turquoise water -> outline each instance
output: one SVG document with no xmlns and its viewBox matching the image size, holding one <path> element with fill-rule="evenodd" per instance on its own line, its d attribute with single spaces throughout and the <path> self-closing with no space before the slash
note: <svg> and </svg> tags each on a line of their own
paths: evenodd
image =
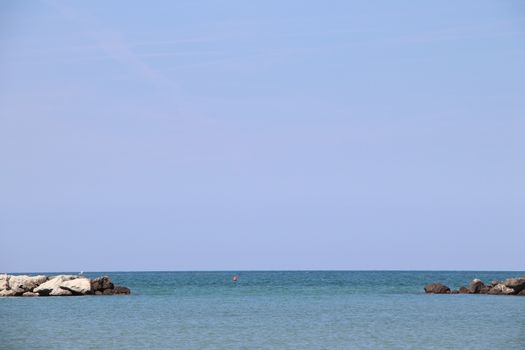
<svg viewBox="0 0 525 350">
<path fill-rule="evenodd" d="M 326 349 L 525 349 L 525 297 L 513 297 L 478 295 L 425 295 L 422 288 L 424 284 L 439 281 L 456 288 L 476 277 L 486 281 L 525 274 L 525 272 L 409 272 L 314 271 L 310 272 L 165 272 L 87 273 L 91 278 L 108 273 L 116 283 L 131 287 L 133 295 L 127 296 L 103 296 L 28 298 L 0 298 L 0 349 Z M 237 283 L 230 282 L 233 274 L 240 276 Z"/>
</svg>

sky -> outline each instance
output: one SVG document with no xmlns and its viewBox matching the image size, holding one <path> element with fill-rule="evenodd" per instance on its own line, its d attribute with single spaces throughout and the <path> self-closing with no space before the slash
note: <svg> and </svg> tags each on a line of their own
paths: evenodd
<svg viewBox="0 0 525 350">
<path fill-rule="evenodd" d="M 267 1 L 109 1 L 0 1 L 0 271 L 274 270 L 319 269 L 468 270 L 525 270 L 523 251 L 525 239 L 525 4 L 521 1 Z"/>
</svg>

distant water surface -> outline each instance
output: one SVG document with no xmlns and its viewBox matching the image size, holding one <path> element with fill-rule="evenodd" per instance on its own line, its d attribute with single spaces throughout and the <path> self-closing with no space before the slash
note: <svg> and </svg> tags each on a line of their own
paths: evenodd
<svg viewBox="0 0 525 350">
<path fill-rule="evenodd" d="M 422 288 L 427 282 L 442 282 L 456 289 L 476 277 L 486 282 L 525 274 L 525 272 L 496 272 L 320 271 L 232 272 L 96 272 L 85 274 L 91 277 L 107 274 L 117 283 L 130 287 L 133 294 L 129 296 L 43 297 L 35 298 L 0 298 L 0 349 L 278 349 L 525 349 L 525 297 L 514 297 L 479 295 L 425 295 Z M 240 276 L 237 283 L 230 281 L 234 274 Z"/>
</svg>

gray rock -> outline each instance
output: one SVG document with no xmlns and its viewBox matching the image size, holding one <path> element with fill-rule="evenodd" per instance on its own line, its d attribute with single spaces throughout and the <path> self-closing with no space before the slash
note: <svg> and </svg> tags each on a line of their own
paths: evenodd
<svg viewBox="0 0 525 350">
<path fill-rule="evenodd" d="M 442 284 L 438 283 L 433 283 L 425 286 L 424 289 L 426 293 L 441 294 L 445 294 L 450 293 L 450 288 Z"/>
<path fill-rule="evenodd" d="M 518 293 L 525 289 L 525 277 L 519 277 L 517 278 L 510 278 L 504 281 L 503 283 L 506 287 L 511 288 L 516 292 L 514 293 Z"/>
<path fill-rule="evenodd" d="M 21 295 L 25 292 L 32 291 L 41 284 L 47 281 L 47 276 L 40 275 L 36 276 L 19 275 L 17 276 L 10 276 L 9 281 L 9 289 L 13 290 L 17 295 Z"/>
<path fill-rule="evenodd" d="M 521 296 L 525 296 L 525 290 L 522 290 L 522 291 L 517 294 L 517 295 Z"/>
</svg>

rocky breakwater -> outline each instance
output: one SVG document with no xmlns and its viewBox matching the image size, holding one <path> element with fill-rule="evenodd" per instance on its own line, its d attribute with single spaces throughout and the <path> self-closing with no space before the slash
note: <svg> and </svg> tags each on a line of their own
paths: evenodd
<svg viewBox="0 0 525 350">
<path fill-rule="evenodd" d="M 424 289 L 426 293 L 437 294 L 478 294 L 501 295 L 512 295 L 525 296 L 525 276 L 521 277 L 509 278 L 504 281 L 494 281 L 489 284 L 484 284 L 480 279 L 475 279 L 470 282 L 468 286 L 464 286 L 456 290 L 452 290 L 447 286 L 440 283 L 434 283 L 426 285 Z"/>
<path fill-rule="evenodd" d="M 130 289 L 122 286 L 115 286 L 109 277 L 105 276 L 96 278 L 91 280 L 83 276 L 75 275 L 64 275 L 50 276 L 40 275 L 36 276 L 18 275 L 5 275 L 0 275 L 0 297 L 21 296 L 27 297 L 36 296 L 67 296 L 90 295 L 121 295 L 130 294 Z"/>
</svg>

